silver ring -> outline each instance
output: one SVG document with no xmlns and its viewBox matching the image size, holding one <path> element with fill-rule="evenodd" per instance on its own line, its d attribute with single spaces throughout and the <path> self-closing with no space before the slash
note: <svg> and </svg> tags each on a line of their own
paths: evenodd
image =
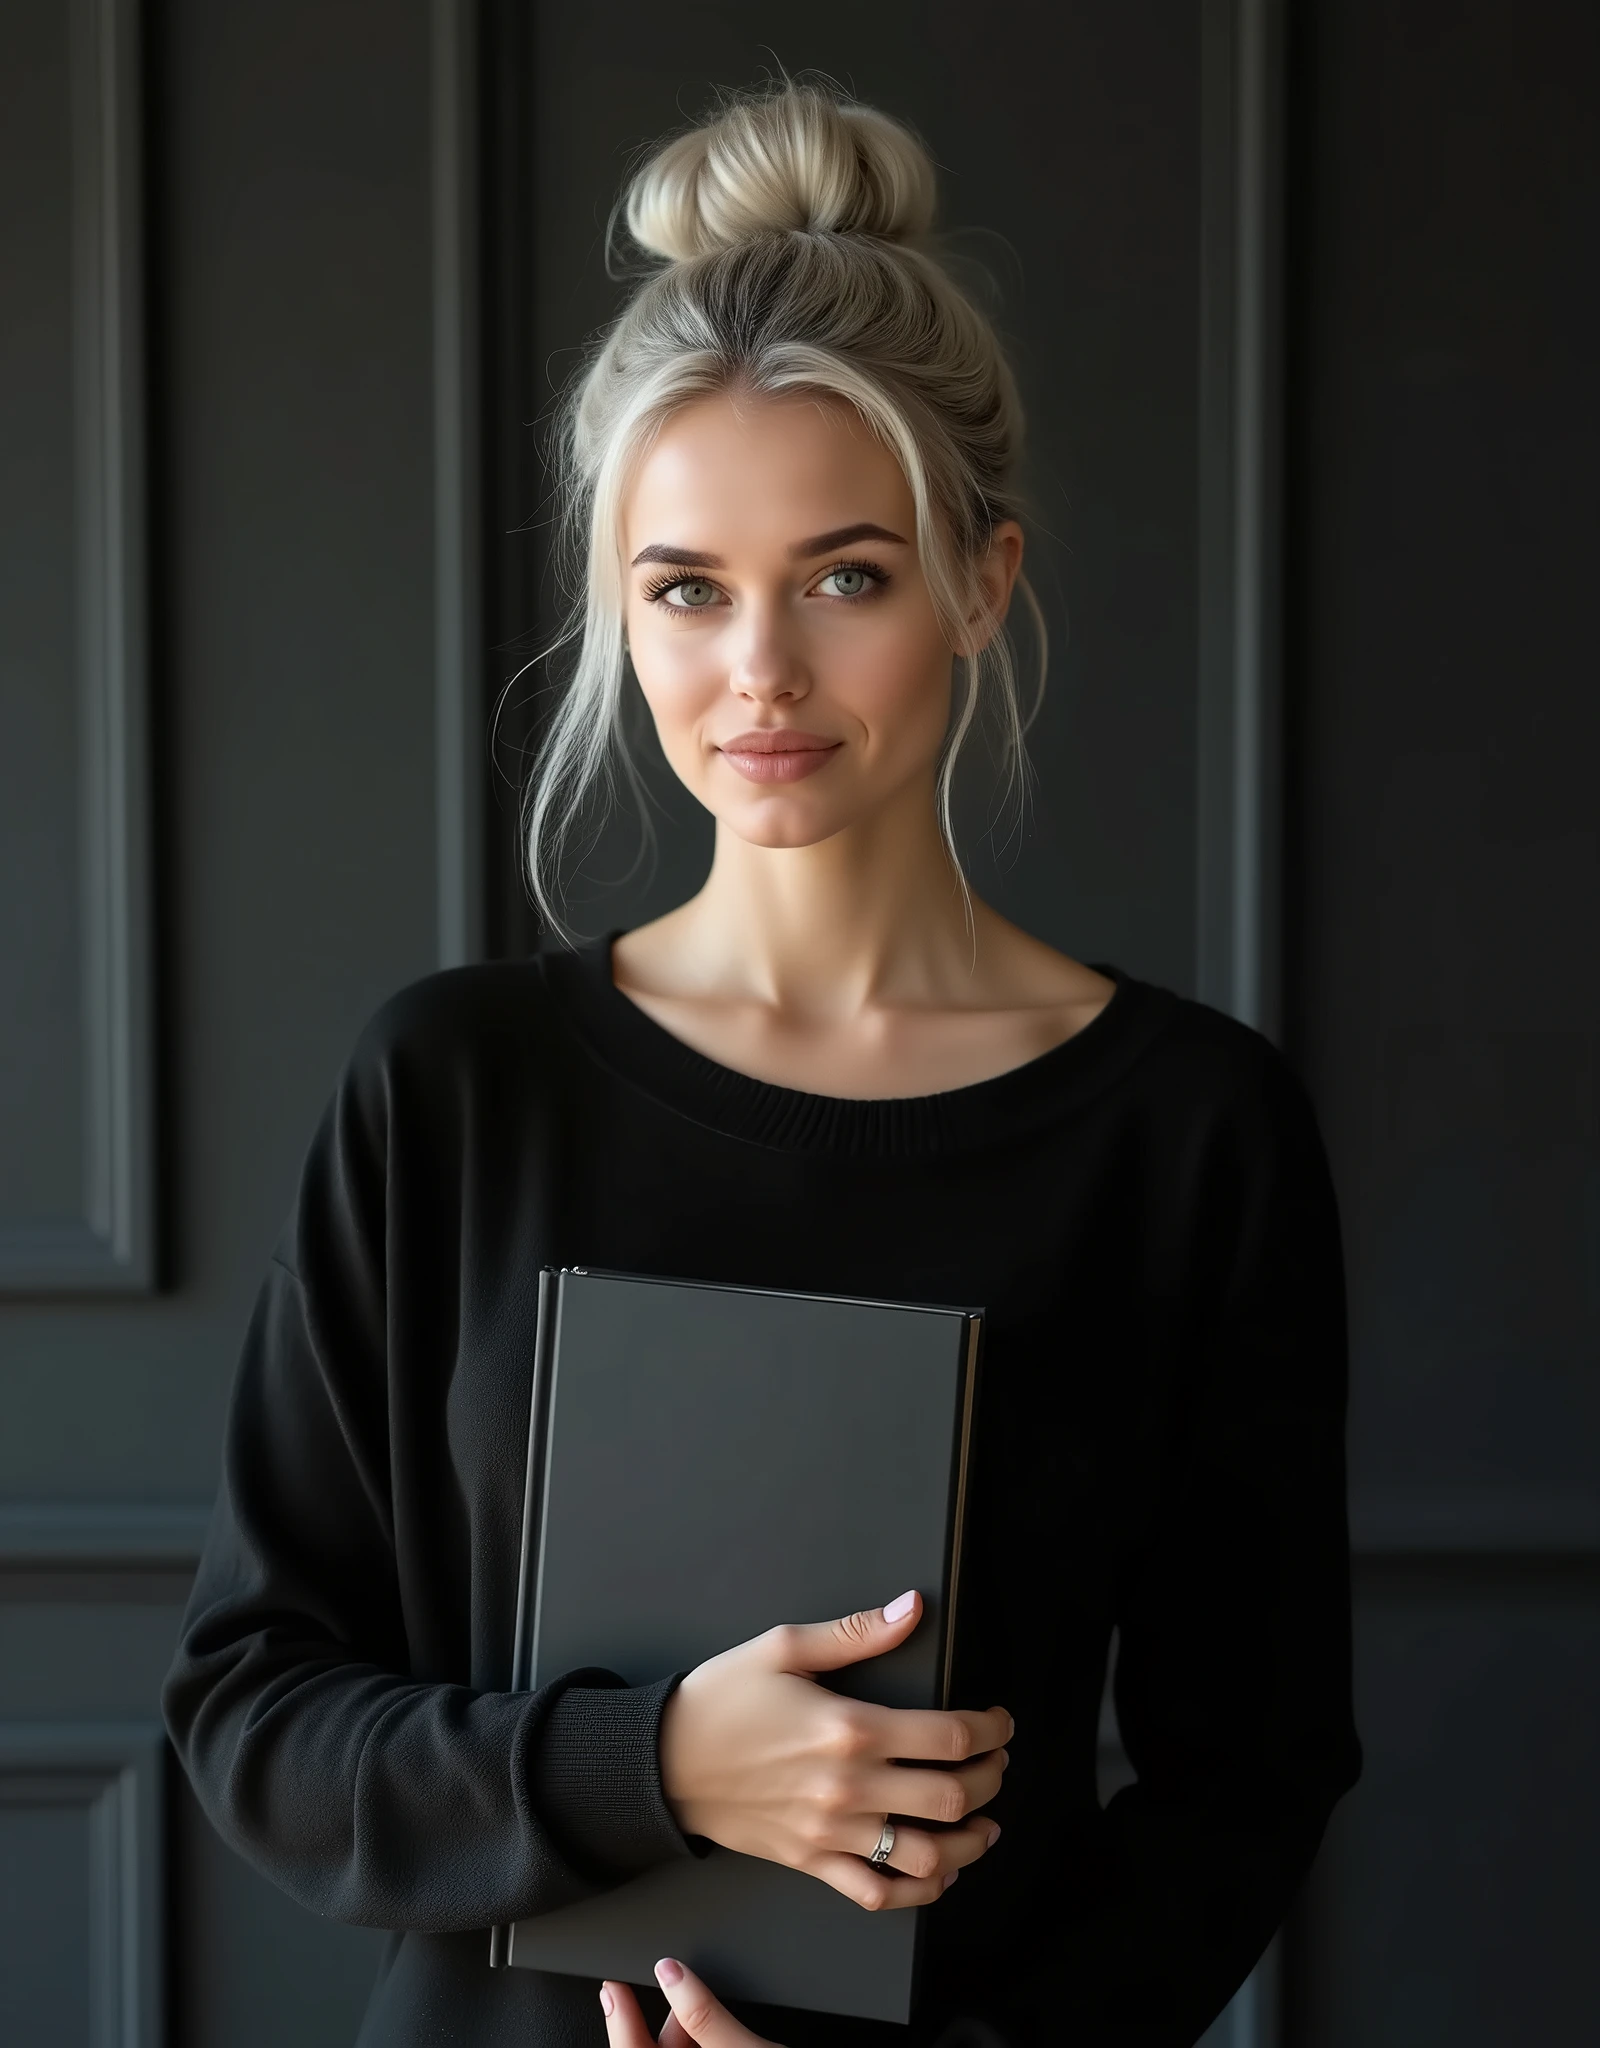
<svg viewBox="0 0 1600 2048">
<path fill-rule="evenodd" d="M 896 1837 L 896 1830 L 892 1821 L 886 1816 L 876 1845 L 867 1860 L 873 1867 L 882 1867 L 887 1863 L 893 1851 Z"/>
</svg>

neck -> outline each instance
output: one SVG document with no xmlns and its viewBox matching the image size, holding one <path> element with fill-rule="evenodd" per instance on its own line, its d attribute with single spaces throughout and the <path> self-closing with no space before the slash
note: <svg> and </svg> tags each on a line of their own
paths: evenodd
<svg viewBox="0 0 1600 2048">
<path fill-rule="evenodd" d="M 803 1014 L 842 1017 L 884 1000 L 902 1003 L 936 1002 L 971 987 L 975 944 L 957 874 L 938 830 L 930 793 L 919 788 L 862 823 L 811 846 L 783 849 L 756 846 L 719 827 L 711 872 L 702 890 L 677 913 L 676 957 L 687 977 L 701 985 Z M 971 908 L 981 930 L 989 914 L 975 899 Z"/>
</svg>

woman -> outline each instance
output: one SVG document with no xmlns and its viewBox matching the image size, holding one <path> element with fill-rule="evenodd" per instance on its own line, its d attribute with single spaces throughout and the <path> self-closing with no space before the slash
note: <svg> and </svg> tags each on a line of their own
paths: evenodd
<svg viewBox="0 0 1600 2048">
<path fill-rule="evenodd" d="M 565 1903 L 709 1841 L 804 1868 L 874 1911 L 930 1906 L 923 2005 L 909 2031 L 782 2010 L 730 2012 L 668 1958 L 669 2041 L 1192 2043 L 1227 2002 L 1275 1930 L 1362 1755 L 1352 1720 L 1343 1441 L 1346 1360 L 1338 1219 L 1305 1091 L 1258 1034 L 1109 964 L 1082 965 L 1012 926 L 967 891 L 949 837 L 949 777 L 972 723 L 990 713 L 1015 771 L 1022 723 L 1004 623 L 1020 578 L 1017 398 L 991 329 L 928 252 L 932 166 L 902 126 L 826 91 L 785 83 L 667 144 L 629 188 L 628 227 L 659 260 L 574 388 L 565 445 L 577 653 L 529 801 L 530 878 L 553 923 L 559 845 L 610 762 L 629 660 L 671 766 L 717 821 L 706 886 L 669 916 L 602 942 L 427 976 L 385 1002 L 363 1031 L 316 1132 L 238 1364 L 217 1511 L 164 1700 L 171 1732 L 208 1813 L 239 1850 L 314 1910 L 394 1931 L 361 2042 L 646 2042 L 650 2032 L 629 1989 L 487 1966 L 484 1928 Z M 985 1402 L 972 1479 L 955 1712 L 846 1711 L 818 1677 L 903 1640 L 921 1614 L 914 1597 L 838 1622 L 774 1614 L 774 1632 L 655 1686 L 582 1670 L 528 1695 L 507 1691 L 534 1284 L 541 1262 L 986 1306 Z M 1114 1627 L 1118 1718 L 1138 1782 L 1098 1805 L 1096 1719 Z M 666 1443 L 690 1497 L 717 1484 L 688 1443 Z M 887 1811 L 904 1816 L 886 1867 L 872 1863 Z"/>
</svg>

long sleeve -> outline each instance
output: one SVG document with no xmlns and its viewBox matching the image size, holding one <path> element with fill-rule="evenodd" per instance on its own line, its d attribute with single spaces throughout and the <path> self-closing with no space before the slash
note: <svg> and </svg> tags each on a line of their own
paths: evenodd
<svg viewBox="0 0 1600 2048">
<path fill-rule="evenodd" d="M 1189 1266 L 1204 1290 L 1149 1531 L 1118 1587 L 1114 1697 L 1125 1750 L 1138 1777 L 1094 1816 L 1079 1868 L 1091 1873 L 1076 1901 L 1046 1900 L 1033 1946 L 1038 1964 L 983 2002 L 984 2016 L 1017 2048 L 1044 2039 L 1095 2043 L 1095 2048 L 1191 2048 L 1265 1951 L 1315 1854 L 1332 1809 L 1363 1768 L 1352 1708 L 1351 1627 L 1344 1435 L 1347 1359 L 1343 1265 L 1334 1192 L 1313 1111 L 1293 1072 L 1274 1055 L 1262 1058 L 1259 1089 L 1228 1106 L 1197 1139 L 1172 1200 L 1193 1243 Z"/>
<path fill-rule="evenodd" d="M 203 1807 L 226 1841 L 313 1911 L 361 1924 L 440 1931 L 480 1928 L 559 1905 L 670 1856 L 690 1853 L 661 1797 L 656 1749 L 659 1716 L 672 1682 L 630 1689 L 608 1671 L 582 1671 L 525 1695 L 415 1677 L 404 1579 L 397 1567 L 397 1520 L 406 1520 L 411 1545 L 427 1547 L 430 1517 L 447 1526 L 448 1502 L 396 1497 L 392 1479 L 390 1128 L 394 1094 L 385 1037 L 386 1009 L 366 1030 L 325 1109 L 307 1156 L 293 1213 L 262 1280 L 242 1345 L 227 1419 L 221 1489 L 162 1702 L 169 1731 Z"/>
</svg>

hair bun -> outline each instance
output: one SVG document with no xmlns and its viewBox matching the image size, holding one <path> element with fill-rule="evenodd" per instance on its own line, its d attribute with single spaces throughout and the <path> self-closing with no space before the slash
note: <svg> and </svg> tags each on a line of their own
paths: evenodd
<svg viewBox="0 0 1600 2048">
<path fill-rule="evenodd" d="M 730 96 L 717 116 L 664 144 L 631 180 L 626 197 L 626 222 L 633 237 L 645 250 L 675 261 L 710 255 L 757 237 L 782 232 L 851 232 L 901 241 L 926 231 L 935 211 L 935 175 L 932 160 L 921 142 L 902 124 L 879 111 L 812 85 L 787 84 L 768 93 Z"/>
</svg>

